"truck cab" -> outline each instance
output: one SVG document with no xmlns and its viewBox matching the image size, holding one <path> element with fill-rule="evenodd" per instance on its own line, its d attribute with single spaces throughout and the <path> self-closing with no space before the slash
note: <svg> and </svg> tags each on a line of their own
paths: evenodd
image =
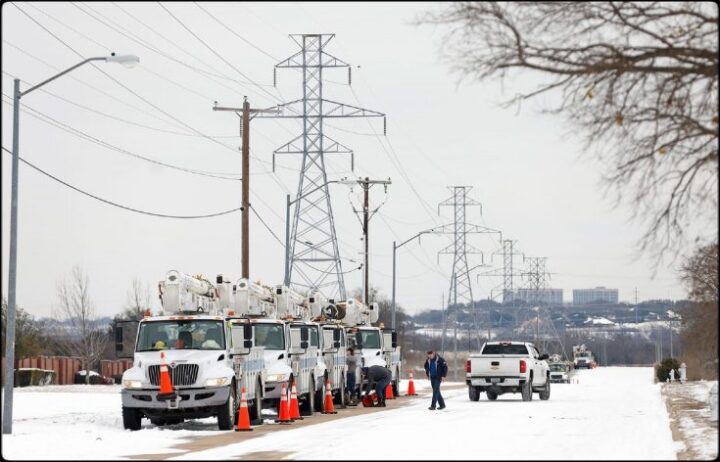
<svg viewBox="0 0 720 462">
<path fill-rule="evenodd" d="M 140 430 L 142 417 L 148 418 L 156 425 L 178 423 L 188 418 L 217 417 L 220 430 L 232 429 L 235 419 L 240 396 L 240 383 L 247 384 L 253 407 L 259 402 L 254 399 L 258 377 L 262 375 L 262 354 L 258 350 L 244 349 L 244 333 L 234 335 L 229 319 L 222 316 L 202 315 L 148 316 L 139 322 L 133 357 L 133 366 L 123 374 L 121 397 L 125 429 Z M 165 354 L 164 362 L 167 366 L 175 393 L 175 399 L 165 400 L 160 394 L 160 380 L 161 352 Z M 256 410 L 252 415 L 256 420 L 260 418 L 260 411 Z"/>
<path fill-rule="evenodd" d="M 380 365 L 391 370 L 392 374 L 392 382 L 393 392 L 396 396 L 399 392 L 399 385 L 401 364 L 400 357 L 400 349 L 397 345 L 397 340 L 396 333 L 389 329 L 371 326 L 357 326 L 347 329 L 348 346 L 353 348 L 360 359 L 359 367 L 356 371 L 356 384 L 362 385 L 359 368 Z"/>
</svg>

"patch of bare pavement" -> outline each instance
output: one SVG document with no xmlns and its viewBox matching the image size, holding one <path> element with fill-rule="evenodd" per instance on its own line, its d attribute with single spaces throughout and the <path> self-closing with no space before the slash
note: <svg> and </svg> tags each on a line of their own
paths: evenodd
<svg viewBox="0 0 720 462">
<path fill-rule="evenodd" d="M 415 401 L 430 398 L 430 390 L 424 390 L 414 397 L 403 396 L 387 401 L 388 406 L 384 408 L 364 407 L 360 405 L 343 409 L 336 408 L 337 414 L 326 414 L 314 413 L 312 417 L 306 417 L 302 420 L 295 421 L 289 425 L 267 424 L 253 427 L 253 432 L 238 432 L 230 431 L 217 435 L 192 437 L 191 441 L 174 446 L 170 449 L 178 450 L 183 452 L 170 452 L 150 454 L 142 454 L 126 456 L 131 459 L 148 460 L 164 460 L 174 457 L 183 456 L 191 453 L 237 443 L 261 436 L 269 432 L 285 431 L 298 428 L 370 413 L 391 411 L 397 408 L 406 406 Z M 238 460 L 273 460 L 292 459 L 295 453 L 286 451 L 258 451 L 241 456 L 238 456 Z M 465 387 L 465 384 L 449 384 L 443 386 L 443 390 L 451 390 Z"/>
<path fill-rule="evenodd" d="M 718 436 L 718 422 L 711 421 L 708 402 L 697 398 L 707 393 L 704 384 L 696 382 L 686 382 L 685 384 L 673 383 L 662 385 L 662 392 L 670 419 L 673 440 L 682 443 L 683 448 L 678 450 L 678 460 L 713 460 L 717 458 Z"/>
</svg>

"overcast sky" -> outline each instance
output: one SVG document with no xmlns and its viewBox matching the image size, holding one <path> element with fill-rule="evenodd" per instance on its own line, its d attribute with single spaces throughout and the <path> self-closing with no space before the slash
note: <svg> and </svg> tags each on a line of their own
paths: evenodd
<svg viewBox="0 0 720 462">
<path fill-rule="evenodd" d="M 274 64 L 298 51 L 290 33 L 336 33 L 325 50 L 354 66 L 352 87 L 348 87 L 345 70 L 328 70 L 324 97 L 387 113 L 388 136 L 382 138 L 382 120 L 348 119 L 326 123 L 326 134 L 355 150 L 355 172 L 350 172 L 350 158 L 328 155 L 328 178 L 352 176 L 393 179 L 386 197 L 381 186 L 372 189 L 371 202 L 384 205 L 371 221 L 371 282 L 387 295 L 391 293 L 392 242 L 404 240 L 423 229 L 453 221 L 450 208 L 437 215 L 437 204 L 450 196 L 449 185 L 473 185 L 470 195 L 484 206 L 468 210 L 468 222 L 499 229 L 527 256 L 546 256 L 551 287 L 563 288 L 568 302 L 574 288 L 618 287 L 621 301 L 633 301 L 635 286 L 640 299 L 684 297 L 674 267 L 660 267 L 655 278 L 650 257 L 635 259 L 635 248 L 643 226 L 630 220 L 634 212 L 630 207 L 615 207 L 600 185 L 600 168 L 562 118 L 540 114 L 537 102 L 519 111 L 500 108 L 497 103 L 515 91 L 508 85 L 461 82 L 439 55 L 443 30 L 411 24 L 415 17 L 435 4 L 389 3 L 202 3 L 203 7 L 236 33 L 223 28 L 193 3 L 168 3 L 163 6 L 234 67 L 223 62 L 156 3 L 18 3 L 29 15 L 84 57 L 131 53 L 140 56 L 141 64 L 133 69 L 102 63 L 96 66 L 148 101 L 142 100 L 88 64 L 24 97 L 22 104 L 90 136 L 139 155 L 190 169 L 237 174 L 240 170 L 238 119 L 233 113 L 211 111 L 213 103 L 240 106 L 245 94 L 255 108 L 301 97 L 301 73 L 278 69 L 278 87 L 272 88 Z M 156 301 L 156 285 L 170 269 L 213 277 L 220 272 L 235 281 L 240 275 L 240 213 L 200 220 L 172 220 L 127 212 L 84 196 L 20 164 L 18 304 L 37 316 L 49 315 L 56 301 L 56 283 L 79 263 L 90 275 L 91 293 L 100 314 L 111 315 L 121 310 L 133 277 L 148 282 Z M 59 129 L 26 112 L 21 114 L 20 155 L 72 185 L 125 206 L 163 214 L 200 215 L 240 207 L 240 182 L 196 175 L 155 165 L 106 148 Z M 12 76 L 21 77 L 23 90 L 80 60 L 76 54 L 9 3 L 2 4 L 2 146 L 12 148 Z M 296 192 L 301 157 L 279 157 L 275 175 L 271 173 L 272 151 L 301 133 L 299 122 L 255 119 L 252 123 L 252 204 L 280 238 L 284 237 L 285 194 Z M 450 242 L 444 236 L 428 236 L 399 250 L 397 301 L 411 313 L 439 305 L 443 293 L 447 294 L 452 257 L 435 255 Z M 359 203 L 359 189 L 332 184 L 331 193 L 344 270 L 352 270 L 362 258 L 362 230 L 349 202 Z M 274 285 L 283 278 L 283 248 L 253 215 L 251 221 L 251 277 Z M 3 297 L 7 294 L 11 156 L 2 152 Z M 485 253 L 485 263 L 500 267 L 499 244 L 488 238 L 467 238 Z M 472 278 L 476 299 L 497 295 L 502 279 Z M 348 291 L 361 287 L 360 270 L 345 275 Z M 138 41 L 124 36 L 90 16 L 107 22 Z M 470 266 L 481 264 L 480 255 L 469 256 Z M 220 137 L 214 142 L 197 134 Z"/>
</svg>

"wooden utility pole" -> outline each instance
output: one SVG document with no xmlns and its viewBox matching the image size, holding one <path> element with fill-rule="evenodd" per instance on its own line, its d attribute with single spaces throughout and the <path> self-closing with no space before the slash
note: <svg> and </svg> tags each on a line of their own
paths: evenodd
<svg viewBox="0 0 720 462">
<path fill-rule="evenodd" d="M 215 103 L 212 110 L 221 111 L 231 111 L 236 113 L 240 118 L 240 132 L 242 139 L 241 153 L 242 157 L 242 212 L 241 235 L 241 266 L 242 278 L 250 279 L 249 265 L 250 261 L 249 240 L 249 226 L 250 198 L 250 121 L 257 113 L 278 113 L 278 109 L 251 109 L 249 101 L 245 95 L 242 108 L 226 107 L 219 106 Z"/>
<path fill-rule="evenodd" d="M 369 221 L 374 211 L 371 213 L 369 209 L 369 191 L 372 186 L 376 184 L 383 184 L 387 189 L 387 185 L 391 184 L 391 180 L 370 180 L 367 176 L 366 178 L 357 180 L 357 182 L 363 189 L 364 194 L 363 207 L 363 221 L 364 251 L 364 286 L 363 301 L 366 305 L 370 303 L 369 294 Z"/>
</svg>

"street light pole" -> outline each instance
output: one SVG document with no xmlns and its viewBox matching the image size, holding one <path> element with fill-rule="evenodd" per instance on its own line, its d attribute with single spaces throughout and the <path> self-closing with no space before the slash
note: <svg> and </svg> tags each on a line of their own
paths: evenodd
<svg viewBox="0 0 720 462">
<path fill-rule="evenodd" d="M 397 249 L 421 236 L 421 235 L 431 233 L 436 230 L 432 228 L 420 232 L 415 235 L 407 240 L 402 242 L 398 245 L 396 245 L 396 241 L 393 241 L 393 255 L 392 288 L 391 317 L 391 328 L 394 329 L 397 327 L 395 322 L 396 318 L 395 312 L 396 314 L 396 255 Z"/>
<path fill-rule="evenodd" d="M 139 57 L 132 55 L 117 55 L 113 52 L 110 56 L 89 58 L 33 86 L 24 92 L 20 91 L 20 79 L 14 79 L 13 111 L 13 140 L 11 182 L 11 195 L 10 238 L 8 279 L 8 307 L 6 333 L 6 355 L 3 416 L 2 434 L 12 434 L 12 427 L 15 348 L 16 309 L 17 263 L 18 194 L 19 176 L 19 119 L 20 99 L 32 91 L 89 62 L 102 60 L 121 64 L 127 67 L 132 67 L 139 62 Z"/>
</svg>

